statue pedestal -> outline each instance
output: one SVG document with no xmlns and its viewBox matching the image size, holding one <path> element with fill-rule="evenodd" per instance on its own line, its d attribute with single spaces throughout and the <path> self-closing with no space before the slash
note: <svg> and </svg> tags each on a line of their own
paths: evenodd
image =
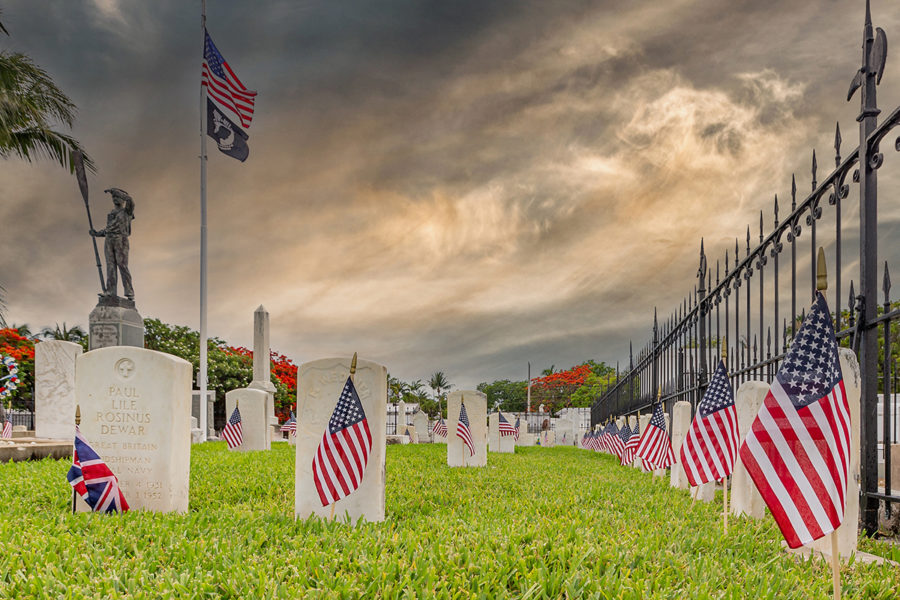
<svg viewBox="0 0 900 600">
<path fill-rule="evenodd" d="M 89 316 L 89 350 L 114 346 L 131 346 L 143 348 L 144 344 L 144 332 L 143 319 L 136 309 L 134 301 L 118 297 L 101 296 L 100 300 Z"/>
</svg>

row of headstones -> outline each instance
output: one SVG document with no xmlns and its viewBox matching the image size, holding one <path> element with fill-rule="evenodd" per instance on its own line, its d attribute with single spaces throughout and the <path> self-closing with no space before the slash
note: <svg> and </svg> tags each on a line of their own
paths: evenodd
<svg viewBox="0 0 900 600">
<path fill-rule="evenodd" d="M 850 476 L 847 483 L 846 504 L 844 522 L 838 530 L 839 552 L 843 557 L 857 552 L 857 526 L 859 515 L 859 485 L 858 481 L 860 452 L 860 370 L 855 354 L 849 349 L 839 349 L 839 358 L 851 414 L 851 434 L 853 442 L 851 446 Z M 680 462 L 680 450 L 691 425 L 691 402 L 679 401 L 674 404 L 671 427 L 666 414 L 666 424 L 671 433 L 671 441 L 677 462 L 670 467 L 670 485 L 675 488 L 689 490 L 693 498 L 708 502 L 714 499 L 716 485 L 713 481 L 691 489 L 684 469 Z M 765 517 L 766 505 L 738 455 L 731 479 L 731 496 L 729 510 L 734 515 L 760 519 Z M 739 431 L 742 442 L 762 405 L 771 386 L 761 381 L 748 381 L 740 385 L 735 396 Z M 646 430 L 651 414 L 628 417 L 629 428 L 639 424 L 641 432 Z M 817 549 L 830 554 L 830 539 L 826 536 L 812 545 Z M 631 465 L 642 469 L 642 461 L 637 457 Z M 666 469 L 653 471 L 654 476 L 665 476 Z M 617 421 L 619 427 L 624 426 L 624 419 Z"/>
</svg>

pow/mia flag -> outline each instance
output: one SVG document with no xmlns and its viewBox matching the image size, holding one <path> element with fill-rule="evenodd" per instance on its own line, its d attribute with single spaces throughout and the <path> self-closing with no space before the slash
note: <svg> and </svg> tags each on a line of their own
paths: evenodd
<svg viewBox="0 0 900 600">
<path fill-rule="evenodd" d="M 221 152 L 244 163 L 249 154 L 249 147 L 247 143 L 249 136 L 241 128 L 228 118 L 218 106 L 207 97 L 207 135 L 215 140 Z"/>
</svg>

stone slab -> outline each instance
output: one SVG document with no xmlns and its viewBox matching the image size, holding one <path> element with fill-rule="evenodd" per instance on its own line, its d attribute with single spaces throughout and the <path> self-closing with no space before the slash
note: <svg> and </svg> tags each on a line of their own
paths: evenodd
<svg viewBox="0 0 900 600">
<path fill-rule="evenodd" d="M 115 474 L 131 509 L 158 512 L 187 512 L 189 499 L 191 363 L 166 353 L 128 346 L 113 346 L 84 353 L 76 359 L 76 397 L 81 409 L 82 420 L 80 428 L 84 437 Z M 79 498 L 80 510 L 87 510 L 86 504 Z"/>
<path fill-rule="evenodd" d="M 672 436 L 672 445 L 676 459 L 676 463 L 672 465 L 670 475 L 670 486 L 679 489 L 690 489 L 690 484 L 680 459 L 680 453 L 684 440 L 691 425 L 691 403 L 687 401 L 679 401 L 674 404 L 673 411 Z"/>
<path fill-rule="evenodd" d="M 271 449 L 271 428 L 268 423 L 267 412 L 269 394 L 262 389 L 240 388 L 226 393 L 225 403 L 226 407 L 226 419 L 230 417 L 237 405 L 241 416 L 242 434 L 242 444 L 230 449 L 238 452 L 252 451 L 265 451 Z"/>
<path fill-rule="evenodd" d="M 116 346 L 130 346 L 144 348 L 144 334 L 143 319 L 135 308 L 98 304 L 89 315 L 89 349 L 93 350 L 101 348 Z"/>
<path fill-rule="evenodd" d="M 214 419 L 215 391 L 213 390 L 207 390 L 207 417 L 208 437 L 214 436 Z M 200 391 L 195 389 L 192 392 L 191 413 L 192 417 L 196 418 L 199 424 L 200 416 Z"/>
<path fill-rule="evenodd" d="M 490 452 L 507 453 L 515 453 L 515 441 L 512 435 L 500 436 L 499 427 L 499 413 L 495 411 L 488 416 L 488 448 Z M 504 416 L 510 424 L 514 424 L 515 420 L 510 414 L 504 414 Z"/>
<path fill-rule="evenodd" d="M 58 440 L 37 439 L 32 437 L 21 437 L 13 441 L 5 440 L 0 440 L 0 463 L 25 461 L 30 460 L 39 460 L 50 457 L 56 459 L 71 458 L 73 451 L 73 441 L 65 442 Z"/>
<path fill-rule="evenodd" d="M 487 465 L 487 398 L 485 394 L 474 390 L 458 390 L 448 395 L 448 416 L 447 420 L 448 434 L 447 464 L 452 467 L 464 466 L 469 467 L 479 467 Z M 475 456 L 470 456 L 469 451 L 456 433 L 462 398 L 465 401 L 470 431 L 475 449 Z"/>
<path fill-rule="evenodd" d="M 743 515 L 756 519 L 764 518 L 766 505 L 738 455 L 736 459 L 732 476 L 731 493 L 729 500 L 731 513 L 738 516 Z M 747 381 L 740 386 L 735 396 L 739 432 L 742 443 L 759 411 L 769 390 L 769 385 L 761 381 Z"/>
<path fill-rule="evenodd" d="M 407 425 L 402 428 L 403 430 L 403 435 L 408 438 L 408 443 L 416 444 L 419 443 L 419 436 L 415 426 L 411 425 Z"/>
<path fill-rule="evenodd" d="M 551 430 L 543 430 L 538 436 L 537 445 L 544 447 L 554 447 L 556 444 L 556 435 L 555 431 Z"/>
<path fill-rule="evenodd" d="M 314 484 L 312 467 L 313 459 L 349 374 L 350 357 L 322 359 L 302 364 L 298 369 L 297 413 L 297 436 L 295 470 L 295 517 L 305 519 L 312 515 L 329 519 L 331 508 L 322 504 Z M 383 521 L 385 517 L 385 472 L 387 369 L 382 365 L 359 358 L 355 378 L 355 386 L 364 410 L 372 437 L 372 446 L 360 485 L 357 489 L 334 505 L 335 518 L 355 523 L 362 519 L 369 522 Z"/>
<path fill-rule="evenodd" d="M 67 341 L 49 340 L 35 344 L 34 372 L 35 386 L 35 435 L 40 438 L 74 440 L 75 392 L 75 361 L 83 352 L 81 345 Z"/>
<path fill-rule="evenodd" d="M 649 423 L 651 416 L 651 412 L 646 414 L 638 416 L 639 430 L 642 435 L 646 429 Z M 636 457 L 633 464 L 634 467 L 639 469 L 642 471 L 648 471 L 644 467 L 643 461 L 640 457 Z"/>
<path fill-rule="evenodd" d="M 412 420 L 419 437 L 418 443 L 423 443 L 430 442 L 432 437 L 431 425 L 427 415 L 421 409 L 412 416 Z"/>
</svg>

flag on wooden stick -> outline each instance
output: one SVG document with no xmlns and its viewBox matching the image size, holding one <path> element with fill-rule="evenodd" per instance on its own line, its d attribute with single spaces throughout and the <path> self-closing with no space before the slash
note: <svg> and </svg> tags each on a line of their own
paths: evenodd
<svg viewBox="0 0 900 600">
<path fill-rule="evenodd" d="M 837 530 L 844 518 L 851 441 L 849 405 L 840 367 L 831 316 L 824 296 L 818 291 L 816 300 L 802 324 L 740 449 L 741 458 L 791 548 L 798 548 Z"/>
<path fill-rule="evenodd" d="M 226 441 L 228 448 L 232 449 L 241 445 L 242 443 L 242 418 L 237 405 L 223 430 L 222 434 Z"/>
<path fill-rule="evenodd" d="M 676 460 L 667 431 L 661 402 L 657 402 L 650 420 L 642 435 L 636 451 L 636 456 L 642 458 L 648 470 L 654 470 L 667 468 Z"/>
<path fill-rule="evenodd" d="M 738 423 L 732 388 L 723 359 L 719 364 L 701 401 L 680 451 L 681 462 L 691 486 L 695 487 L 707 482 L 720 480 L 732 474 L 739 441 Z"/>
<path fill-rule="evenodd" d="M 474 441 L 473 441 L 469 427 L 469 421 L 464 403 L 461 403 L 460 413 L 457 425 L 456 434 L 463 442 L 467 447 L 471 456 L 474 456 L 475 452 Z"/>
<path fill-rule="evenodd" d="M 512 426 L 507 419 L 503 416 L 502 412 L 498 412 L 498 420 L 499 434 L 501 437 L 512 436 L 518 437 L 518 432 L 517 428 Z"/>
</svg>

